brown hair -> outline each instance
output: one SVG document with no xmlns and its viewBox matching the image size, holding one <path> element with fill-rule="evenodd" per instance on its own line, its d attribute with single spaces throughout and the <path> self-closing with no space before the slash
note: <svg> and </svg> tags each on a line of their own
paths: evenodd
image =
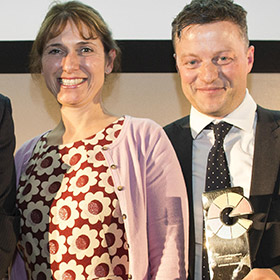
<svg viewBox="0 0 280 280">
<path fill-rule="evenodd" d="M 48 41 L 57 36 L 63 31 L 68 21 L 71 20 L 76 26 L 79 31 L 82 38 L 87 39 L 100 38 L 104 48 L 105 55 L 108 56 L 110 50 L 114 49 L 116 52 L 116 58 L 114 64 L 114 71 L 120 71 L 120 50 L 112 36 L 112 34 L 109 28 L 99 13 L 93 8 L 78 1 L 68 1 L 70 2 L 63 3 L 55 2 L 46 15 L 42 23 L 31 50 L 30 57 L 30 73 L 40 73 L 42 68 L 42 59 L 43 51 Z M 87 38 L 83 33 L 83 25 L 87 28 L 88 34 Z"/>
<path fill-rule="evenodd" d="M 193 24 L 205 24 L 220 21 L 229 21 L 239 26 L 241 35 L 248 46 L 249 44 L 247 23 L 246 19 L 247 13 L 240 5 L 236 4 L 231 0 L 193 0 L 190 4 L 186 5 L 183 9 L 177 16 L 172 23 L 172 36 L 173 46 L 175 43 L 175 38 L 181 38 L 181 31 L 186 27 Z"/>
</svg>

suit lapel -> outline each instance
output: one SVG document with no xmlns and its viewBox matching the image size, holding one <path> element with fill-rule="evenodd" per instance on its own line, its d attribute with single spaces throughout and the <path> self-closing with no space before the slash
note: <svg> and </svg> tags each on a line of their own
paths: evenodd
<svg viewBox="0 0 280 280">
<path fill-rule="evenodd" d="M 189 117 L 186 124 L 180 126 L 182 138 L 182 142 L 180 142 L 184 144 L 180 147 L 181 149 L 178 153 L 182 159 L 178 159 L 183 163 L 182 167 L 186 182 L 188 191 L 190 197 L 188 198 L 192 200 L 192 145 L 193 141 L 189 124 Z"/>
<path fill-rule="evenodd" d="M 255 214 L 251 218 L 254 223 L 249 235 L 250 241 L 251 260 L 254 261 L 261 241 L 261 238 L 265 229 L 266 222 L 271 203 L 273 193 L 275 192 L 275 183 L 277 179 L 279 168 L 280 142 L 279 144 L 280 134 L 279 124 L 275 120 L 271 111 L 258 107 L 257 112 L 258 120 L 256 130 L 254 154 L 252 176 L 250 196 L 250 200 Z"/>
<path fill-rule="evenodd" d="M 257 111 L 258 119 L 256 131 L 255 144 L 252 178 L 250 196 L 263 195 L 269 195 L 273 192 L 275 180 L 277 176 L 278 172 L 279 165 L 275 163 L 279 162 L 279 144 L 280 130 L 278 125 L 273 118 L 272 114 L 265 110 L 260 107 L 258 107 Z"/>
</svg>

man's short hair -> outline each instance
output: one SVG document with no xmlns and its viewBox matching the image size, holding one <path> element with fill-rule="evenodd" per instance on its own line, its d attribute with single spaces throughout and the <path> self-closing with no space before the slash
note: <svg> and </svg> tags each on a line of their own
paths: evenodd
<svg viewBox="0 0 280 280">
<path fill-rule="evenodd" d="M 181 31 L 186 27 L 190 25 L 197 24 L 204 24 L 222 21 L 229 21 L 239 26 L 240 32 L 242 37 L 247 45 L 249 45 L 247 22 L 246 18 L 247 14 L 245 9 L 231 0 L 193 0 L 190 4 L 186 5 L 183 9 L 177 16 L 172 23 L 172 40 L 174 45 L 176 37 L 180 39 L 181 35 Z"/>
</svg>

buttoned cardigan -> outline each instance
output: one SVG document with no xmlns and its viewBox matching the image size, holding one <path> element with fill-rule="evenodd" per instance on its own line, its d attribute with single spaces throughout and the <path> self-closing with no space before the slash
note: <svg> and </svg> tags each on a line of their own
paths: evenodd
<svg viewBox="0 0 280 280">
<path fill-rule="evenodd" d="M 151 120 L 125 116 L 125 120 L 120 134 L 112 144 L 101 148 L 103 154 L 110 169 L 116 192 L 124 220 L 126 234 L 129 247 L 129 272 L 131 279 L 141 280 L 156 279 L 160 280 L 187 279 L 188 263 L 188 205 L 185 184 L 176 155 L 162 127 Z M 20 175 L 25 169 L 32 154 L 33 148 L 41 136 L 37 136 L 24 144 L 16 154 L 15 159 L 18 183 Z M 17 254 L 12 270 L 11 280 L 17 279 L 24 280 L 24 266 L 22 258 Z"/>
</svg>

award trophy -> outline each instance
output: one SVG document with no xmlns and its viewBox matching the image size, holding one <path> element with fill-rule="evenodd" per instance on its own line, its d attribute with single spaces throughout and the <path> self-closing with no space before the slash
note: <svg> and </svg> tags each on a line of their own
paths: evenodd
<svg viewBox="0 0 280 280">
<path fill-rule="evenodd" d="M 205 226 L 205 235 L 208 258 L 210 274 L 210 279 L 215 280 L 237 280 L 242 279 L 247 275 L 251 268 L 248 238 L 248 231 L 253 222 L 245 217 L 254 212 L 248 200 L 243 195 L 243 189 L 240 187 L 232 187 L 223 190 L 211 191 L 203 193 L 202 198 L 204 212 Z"/>
</svg>

